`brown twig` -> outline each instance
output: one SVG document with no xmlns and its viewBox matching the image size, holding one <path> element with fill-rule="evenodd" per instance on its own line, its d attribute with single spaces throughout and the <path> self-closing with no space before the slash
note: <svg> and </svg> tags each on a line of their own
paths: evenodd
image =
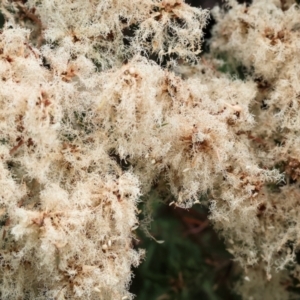
<svg viewBox="0 0 300 300">
<path fill-rule="evenodd" d="M 29 19 L 34 23 L 36 24 L 38 28 L 37 32 L 38 36 L 37 43 L 37 47 L 40 47 L 42 43 L 43 38 L 42 33 L 43 26 L 41 20 L 33 13 L 26 8 L 20 3 L 18 1 L 17 6 L 21 12 L 22 13 Z"/>
<path fill-rule="evenodd" d="M 9 152 L 10 155 L 13 155 L 18 149 L 20 147 L 24 144 L 24 139 L 21 139 L 16 146 L 13 147 Z"/>
</svg>

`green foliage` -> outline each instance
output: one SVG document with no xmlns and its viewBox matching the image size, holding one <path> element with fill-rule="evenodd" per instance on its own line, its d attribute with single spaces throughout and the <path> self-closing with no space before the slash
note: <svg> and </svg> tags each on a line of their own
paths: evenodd
<svg viewBox="0 0 300 300">
<path fill-rule="evenodd" d="M 225 246 L 213 230 L 207 218 L 208 213 L 203 207 L 199 205 L 188 211 L 175 207 L 166 205 L 156 201 L 153 205 L 153 211 L 152 216 L 154 220 L 151 226 L 150 232 L 156 240 L 164 240 L 163 245 L 146 236 L 143 230 L 139 230 L 138 235 L 140 240 L 138 246 L 147 249 L 145 261 L 139 267 L 135 272 L 135 278 L 132 285 L 132 292 L 136 294 L 138 300 L 146 300 L 150 299 L 165 300 L 169 299 L 176 300 L 205 299 L 213 300 L 230 299 L 241 299 L 231 293 L 232 285 L 238 274 L 231 260 L 232 256 L 226 251 Z"/>
<path fill-rule="evenodd" d="M 248 73 L 250 72 L 246 70 L 246 69 L 241 63 L 237 61 L 232 57 L 229 56 L 224 53 L 217 55 L 217 59 L 221 60 L 222 61 L 222 65 L 220 65 L 218 69 L 220 72 L 228 74 L 234 78 L 239 78 L 237 79 L 245 80 Z"/>
</svg>

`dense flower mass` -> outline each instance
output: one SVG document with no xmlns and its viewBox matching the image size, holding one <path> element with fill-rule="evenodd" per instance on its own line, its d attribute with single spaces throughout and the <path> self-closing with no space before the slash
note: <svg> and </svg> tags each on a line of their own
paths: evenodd
<svg viewBox="0 0 300 300">
<path fill-rule="evenodd" d="M 142 195 L 146 195 L 157 181 L 164 182 L 165 192 L 174 195 L 176 206 L 189 207 L 199 202 L 200 195 L 206 195 L 211 221 L 226 239 L 229 250 L 244 269 L 247 280 L 238 284 L 237 291 L 247 299 L 289 299 L 290 293 L 281 282 L 300 279 L 295 257 L 300 243 L 300 193 L 298 182 L 300 175 L 299 144 L 300 66 L 300 9 L 293 1 L 255 0 L 250 7 L 229 0 L 227 9 L 214 8 L 213 15 L 217 21 L 210 44 L 211 53 L 200 56 L 203 30 L 208 17 L 208 11 L 190 7 L 181 0 L 151 0 L 139 1 L 117 0 L 43 0 L 14 1 L 2 0 L 0 7 L 6 18 L 5 26 L 0 32 L 0 216 L 1 220 L 0 251 L 0 299 L 134 299 L 128 291 L 131 278 L 131 267 L 138 265 L 145 252 L 133 247 L 134 231 L 139 223 L 137 205 Z M 225 65 L 233 69 L 244 66 L 247 75 L 244 81 L 222 71 Z"/>
</svg>

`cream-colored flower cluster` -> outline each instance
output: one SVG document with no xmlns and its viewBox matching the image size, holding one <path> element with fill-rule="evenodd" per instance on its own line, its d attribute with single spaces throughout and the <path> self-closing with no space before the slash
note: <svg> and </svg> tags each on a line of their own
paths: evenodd
<svg viewBox="0 0 300 300">
<path fill-rule="evenodd" d="M 256 1 L 249 7 L 233 3 L 230 12 L 214 11 L 218 21 L 211 44 L 212 53 L 224 53 L 248 69 L 249 78 L 243 81 L 219 72 L 220 62 L 211 55 L 199 57 L 203 29 L 208 15 L 207 11 L 190 7 L 181 0 L 114 1 L 110 0 L 78 0 L 10 1 L 0 2 L 7 21 L 0 33 L 0 164 L 1 171 L 0 208 L 1 227 L 0 248 L 0 296 L 4 299 L 133 299 L 127 288 L 131 279 L 131 267 L 139 264 L 144 251 L 134 249 L 134 231 L 138 225 L 137 206 L 141 196 L 147 194 L 155 182 L 162 181 L 167 192 L 172 194 L 178 207 L 189 207 L 198 202 L 201 195 L 207 195 L 213 223 L 226 237 L 229 249 L 250 275 L 259 272 L 265 283 L 276 270 L 283 270 L 294 262 L 299 239 L 298 210 L 299 192 L 295 183 L 300 173 L 298 157 L 298 85 L 299 12 L 296 6 L 286 1 Z M 284 171 L 288 180 L 284 186 L 279 186 Z M 246 279 L 243 291 L 251 290 Z M 280 281 L 281 272 L 272 279 Z"/>
<path fill-rule="evenodd" d="M 82 55 L 71 61 L 63 49 L 55 53 L 59 60 L 52 63 L 50 54 L 51 71 L 44 67 L 42 60 L 43 53 L 29 45 L 28 31 L 9 25 L 0 33 L 0 77 L 1 121 L 0 125 L 1 139 L 1 223 L 1 299 L 100 299 L 116 299 L 126 295 L 125 287 L 130 279 L 131 265 L 138 265 L 140 253 L 132 249 L 132 228 L 137 225 L 136 206 L 140 193 L 139 182 L 136 176 L 130 172 L 123 173 L 120 168 L 109 156 L 109 150 L 102 141 L 104 132 L 99 131 L 96 135 L 88 133 L 82 122 L 85 113 L 86 120 L 92 116 L 92 109 L 97 109 L 100 93 L 93 64 Z M 86 127 L 97 126 L 91 123 Z"/>
<path fill-rule="evenodd" d="M 299 189 L 300 161 L 299 157 L 300 93 L 300 56 L 300 9 L 295 1 L 287 1 L 271 0 L 267 1 L 255 0 L 249 7 L 231 2 L 232 7 L 227 14 L 219 9 L 213 10 L 217 22 L 211 43 L 212 52 L 227 56 L 237 65 L 241 65 L 247 68 L 249 79 L 255 83 L 257 92 L 255 100 L 251 103 L 250 110 L 255 116 L 256 125 L 247 134 L 252 141 L 252 148 L 255 149 L 259 165 L 267 169 L 276 168 L 285 175 L 285 181 L 281 184 L 263 186 L 257 196 L 258 206 L 255 228 L 237 221 L 232 222 L 237 230 L 242 232 L 243 239 L 240 243 L 232 242 L 231 250 L 246 268 L 250 275 L 239 290 L 244 292 L 245 298 L 254 295 L 255 286 L 261 286 L 257 291 L 257 299 L 289 299 L 287 288 L 293 285 L 293 280 L 300 278 L 295 268 L 300 239 L 299 232 L 300 228 L 299 207 L 300 199 Z M 218 222 L 217 226 L 233 241 L 234 228 L 226 229 L 223 223 Z M 264 274 L 270 282 L 262 284 L 258 282 L 263 277 L 259 274 Z M 258 291 L 263 287 L 268 293 L 267 298 Z M 290 271 L 289 277 L 286 271 L 287 267 Z M 252 247 L 248 247 L 251 240 Z"/>
</svg>

